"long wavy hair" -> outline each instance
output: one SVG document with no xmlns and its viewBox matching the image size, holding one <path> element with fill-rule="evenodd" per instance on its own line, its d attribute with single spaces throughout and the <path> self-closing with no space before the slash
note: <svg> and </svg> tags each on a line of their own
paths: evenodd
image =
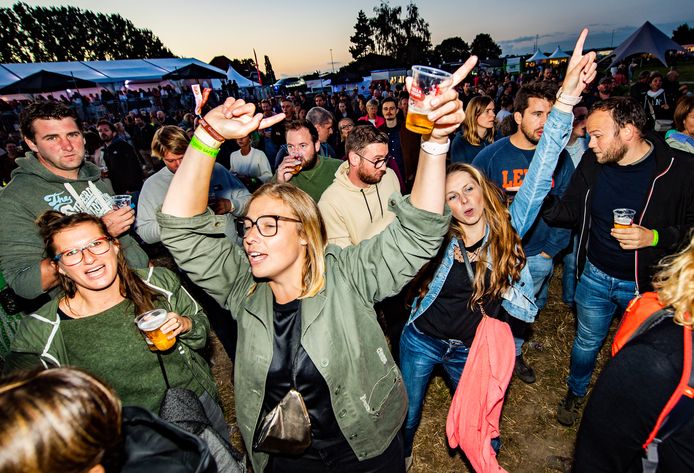
<svg viewBox="0 0 694 473">
<path fill-rule="evenodd" d="M 265 196 L 280 200 L 290 208 L 294 213 L 293 217 L 299 219 L 299 235 L 307 240 L 305 264 L 302 273 L 302 293 L 299 298 L 306 298 L 315 296 L 325 286 L 325 249 L 327 245 L 327 233 L 324 222 L 315 202 L 307 193 L 291 184 L 283 183 L 266 183 L 255 191 L 246 208 L 258 197 Z"/>
<path fill-rule="evenodd" d="M 472 146 L 479 146 L 483 140 L 490 143 L 494 141 L 495 127 L 486 130 L 483 138 L 479 137 L 477 120 L 480 115 L 485 112 L 488 105 L 494 103 L 493 99 L 488 96 L 476 96 L 471 99 L 466 108 L 465 113 L 465 118 L 463 122 L 463 136 Z"/>
<path fill-rule="evenodd" d="M 121 402 L 111 388 L 84 372 L 73 368 L 58 368 L 11 375 L 0 382 L 0 472 L 44 472 L 83 473 L 100 464 L 104 464 L 115 455 L 121 440 Z"/>
<path fill-rule="evenodd" d="M 40 215 L 36 221 L 40 234 L 44 241 L 45 256 L 52 260 L 56 256 L 55 235 L 59 232 L 83 223 L 95 224 L 103 236 L 111 237 L 106 226 L 100 218 L 86 213 L 79 213 L 67 215 L 51 210 Z M 119 278 L 119 287 L 121 296 L 133 302 L 137 313 L 142 313 L 151 310 L 155 307 L 155 303 L 161 296 L 144 283 L 145 282 L 129 268 L 125 259 L 123 251 L 119 251 L 117 255 L 117 271 Z M 74 298 L 79 287 L 67 276 L 58 272 L 59 284 L 66 297 L 66 303 L 69 307 L 70 300 Z M 119 242 L 116 238 L 112 238 L 110 244 L 119 248 Z M 53 264 L 57 267 L 58 263 L 54 261 Z"/>
<path fill-rule="evenodd" d="M 510 216 L 503 193 L 495 184 L 490 181 L 476 168 L 471 165 L 462 163 L 454 163 L 447 168 L 447 176 L 460 172 L 467 172 L 479 186 L 483 196 L 484 208 L 483 212 L 488 228 L 488 238 L 481 248 L 475 272 L 472 296 L 467 304 L 471 307 L 484 300 L 500 298 L 512 283 L 520 280 L 520 273 L 525 264 L 526 259 L 519 236 L 512 226 Z M 459 239 L 461 244 L 465 236 L 465 226 L 453 217 L 449 230 L 437 255 L 420 270 L 411 285 L 410 296 L 417 296 L 421 300 L 428 290 L 435 273 L 442 261 L 448 245 L 453 238 Z M 488 286 L 485 280 L 488 264 L 491 268 Z"/>
<path fill-rule="evenodd" d="M 664 305 L 673 307 L 675 311 L 674 318 L 676 323 L 694 328 L 694 320 L 691 315 L 694 311 L 694 232 L 692 234 L 689 244 L 682 250 L 674 255 L 669 256 L 663 259 L 660 264 L 660 271 L 656 274 L 653 284 L 658 294 L 659 299 Z"/>
</svg>

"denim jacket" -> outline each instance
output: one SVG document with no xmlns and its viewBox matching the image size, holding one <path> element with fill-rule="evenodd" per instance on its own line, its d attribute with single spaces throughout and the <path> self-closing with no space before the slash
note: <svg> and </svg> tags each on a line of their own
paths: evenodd
<svg viewBox="0 0 694 473">
<path fill-rule="evenodd" d="M 512 225 L 521 238 L 530 229 L 540 210 L 544 199 L 551 188 L 552 174 L 556 166 L 560 153 L 568 142 L 571 131 L 573 115 L 553 108 L 545 124 L 543 133 L 523 182 L 509 209 Z M 521 269 L 520 280 L 512 284 L 502 296 L 502 306 L 511 316 L 526 322 L 533 322 L 537 314 L 538 310 L 534 302 L 534 285 L 527 265 L 526 265 Z M 442 261 L 430 283 L 428 291 L 419 305 L 415 299 L 408 323 L 412 323 L 427 310 L 438 296 L 453 264 L 454 258 L 454 249 L 461 244 L 457 238 L 452 238 L 449 244 Z M 485 243 L 490 230 L 487 225 L 484 238 Z M 488 252 L 488 268 L 493 268 Z"/>
</svg>

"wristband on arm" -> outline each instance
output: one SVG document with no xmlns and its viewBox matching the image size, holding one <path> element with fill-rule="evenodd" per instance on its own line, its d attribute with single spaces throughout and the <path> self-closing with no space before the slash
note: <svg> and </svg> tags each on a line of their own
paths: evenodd
<svg viewBox="0 0 694 473">
<path fill-rule="evenodd" d="M 215 159 L 220 149 L 211 147 L 205 144 L 194 135 L 191 139 L 190 146 L 200 152 L 214 159 Z"/>
<path fill-rule="evenodd" d="M 659 241 L 659 234 L 657 230 L 656 229 L 652 229 L 653 235 L 653 240 L 651 244 L 652 247 L 658 246 L 657 245 Z"/>
</svg>

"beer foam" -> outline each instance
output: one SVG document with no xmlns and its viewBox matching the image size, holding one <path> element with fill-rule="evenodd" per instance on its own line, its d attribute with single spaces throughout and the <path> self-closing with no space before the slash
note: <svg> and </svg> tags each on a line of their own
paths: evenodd
<svg viewBox="0 0 694 473">
<path fill-rule="evenodd" d="M 137 325 L 140 330 L 146 331 L 150 331 L 155 330 L 161 326 L 166 319 L 167 311 L 164 309 L 155 309 L 139 316 L 137 320 Z"/>
</svg>

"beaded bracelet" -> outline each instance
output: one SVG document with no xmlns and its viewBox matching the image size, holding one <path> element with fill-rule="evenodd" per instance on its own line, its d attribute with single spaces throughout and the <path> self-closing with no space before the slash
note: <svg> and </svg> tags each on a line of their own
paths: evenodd
<svg viewBox="0 0 694 473">
<path fill-rule="evenodd" d="M 194 135 L 191 139 L 190 144 L 191 147 L 212 158 L 215 159 L 219 152 L 219 149 L 213 148 L 205 144 L 201 141 Z"/>
</svg>

